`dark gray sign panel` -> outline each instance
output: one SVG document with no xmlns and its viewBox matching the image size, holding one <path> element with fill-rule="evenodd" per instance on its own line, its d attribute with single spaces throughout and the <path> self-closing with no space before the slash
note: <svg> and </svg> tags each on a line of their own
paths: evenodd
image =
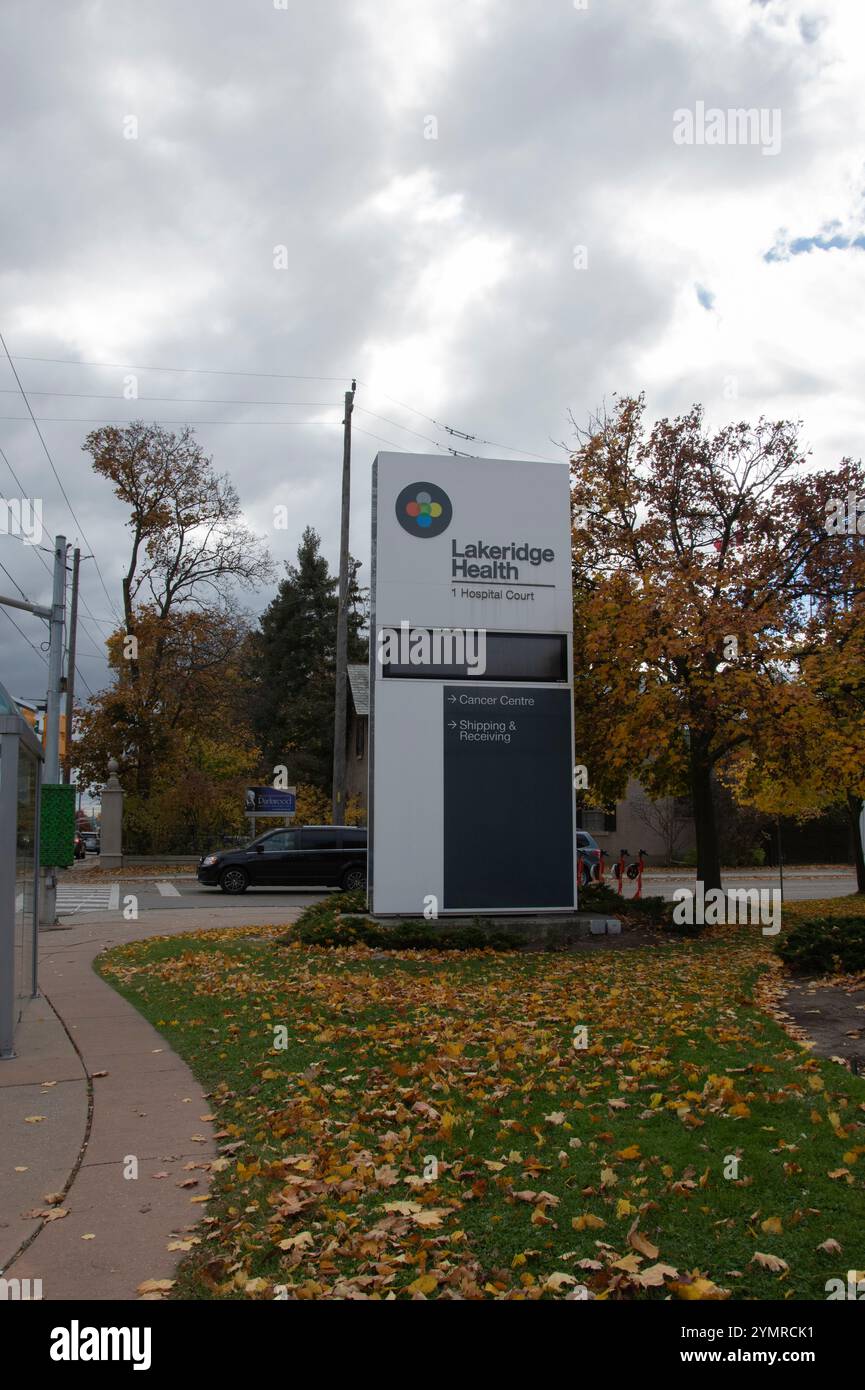
<svg viewBox="0 0 865 1390">
<path fill-rule="evenodd" d="M 444 746 L 444 910 L 539 910 L 574 907 L 574 848 L 571 701 L 569 689 L 445 685 L 443 692 Z"/>
</svg>

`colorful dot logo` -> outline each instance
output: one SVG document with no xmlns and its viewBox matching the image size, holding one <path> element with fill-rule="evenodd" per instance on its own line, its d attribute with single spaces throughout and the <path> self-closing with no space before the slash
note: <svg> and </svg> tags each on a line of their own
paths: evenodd
<svg viewBox="0 0 865 1390">
<path fill-rule="evenodd" d="M 450 499 L 442 489 L 428 482 L 419 482 L 408 486 L 400 493 L 396 503 L 396 517 L 403 529 L 416 538 L 430 538 L 442 535 L 452 521 L 453 509 Z"/>
</svg>

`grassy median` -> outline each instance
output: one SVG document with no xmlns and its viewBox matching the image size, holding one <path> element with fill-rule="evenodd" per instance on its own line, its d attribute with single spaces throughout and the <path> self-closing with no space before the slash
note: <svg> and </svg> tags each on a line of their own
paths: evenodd
<svg viewBox="0 0 865 1390">
<path fill-rule="evenodd" d="M 360 947 L 325 949 L 276 941 L 283 928 L 206 932 L 121 946 L 99 959 L 100 972 L 156 1026 L 207 1087 L 221 1148 L 208 1203 L 190 1206 L 190 1223 L 205 1211 L 172 1293 L 185 1298 L 575 1298 L 645 1298 L 825 1299 L 825 1281 L 865 1267 L 865 1082 L 795 1044 L 770 1015 L 777 968 L 770 943 L 757 929 L 718 930 L 700 939 L 670 939 L 652 948 L 555 955 L 379 952 Z"/>
</svg>

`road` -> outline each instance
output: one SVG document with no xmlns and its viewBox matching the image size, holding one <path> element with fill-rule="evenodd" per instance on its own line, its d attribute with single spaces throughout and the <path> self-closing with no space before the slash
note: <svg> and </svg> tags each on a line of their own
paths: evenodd
<svg viewBox="0 0 865 1390">
<path fill-rule="evenodd" d="M 249 889 L 244 895 L 234 896 L 222 893 L 218 888 L 204 887 L 192 876 L 153 880 L 102 880 L 81 885 L 70 878 L 61 881 L 58 889 L 57 916 L 76 915 L 101 910 L 123 913 L 134 905 L 129 900 L 134 898 L 138 913 L 154 911 L 237 909 L 248 905 L 259 913 L 262 908 L 301 909 L 326 896 L 326 891 L 288 888 L 284 889 Z"/>
<path fill-rule="evenodd" d="M 249 911 L 259 920 L 270 908 L 279 919 L 285 914 L 291 915 L 326 896 L 326 890 L 286 888 L 250 888 L 244 895 L 232 896 L 199 884 L 195 876 L 111 880 L 106 878 L 84 880 L 77 865 L 75 872 L 62 878 L 58 892 L 58 916 L 67 916 L 104 912 L 121 915 L 134 906 L 138 913 L 182 910 L 195 911 Z M 857 890 L 853 871 L 841 867 L 835 869 L 792 869 L 785 872 L 785 899 L 791 901 L 847 896 Z M 694 887 L 694 879 L 688 871 L 665 875 L 654 870 L 643 877 L 643 896 L 660 895 L 671 901 L 677 888 Z M 724 874 L 724 888 L 778 888 L 777 873 L 766 871 L 751 872 Z M 625 898 L 633 897 L 635 884 L 626 879 Z"/>
<path fill-rule="evenodd" d="M 840 865 L 838 869 L 786 869 L 784 873 L 784 901 L 797 901 L 840 897 L 855 893 L 857 888 L 855 872 Z M 695 888 L 694 874 L 686 872 L 666 875 L 660 871 L 644 874 L 643 887 L 644 896 L 659 895 L 671 901 L 676 888 Z M 772 890 L 779 888 L 780 882 L 777 871 L 743 871 L 722 874 L 724 889 L 753 888 Z M 634 884 L 628 881 L 624 896 L 633 895 Z"/>
</svg>

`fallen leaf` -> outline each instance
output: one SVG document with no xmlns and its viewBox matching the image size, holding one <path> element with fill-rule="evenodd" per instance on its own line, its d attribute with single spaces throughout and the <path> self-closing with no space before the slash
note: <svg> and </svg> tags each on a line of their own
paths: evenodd
<svg viewBox="0 0 865 1390">
<path fill-rule="evenodd" d="M 783 1272 L 788 1270 L 789 1266 L 786 1261 L 781 1258 L 774 1255 L 756 1252 L 749 1263 L 756 1263 L 761 1267 L 767 1269 L 772 1272 Z"/>
<path fill-rule="evenodd" d="M 593 1214 L 586 1214 L 576 1218 L 573 1218 L 571 1224 L 573 1229 L 580 1231 L 588 1229 L 603 1229 L 607 1222 Z"/>
<path fill-rule="evenodd" d="M 432 1274 L 424 1274 L 416 1279 L 407 1286 L 409 1292 L 416 1294 L 421 1294 L 426 1295 L 435 1291 L 438 1285 L 438 1277 Z"/>
<path fill-rule="evenodd" d="M 142 1296 L 150 1294 L 161 1294 L 169 1292 L 174 1286 L 176 1281 L 165 1279 L 149 1279 L 140 1284 L 137 1289 L 137 1293 Z"/>
<path fill-rule="evenodd" d="M 635 1222 L 628 1234 L 628 1242 L 632 1248 L 640 1253 L 649 1259 L 656 1260 L 659 1253 L 659 1249 L 637 1230 L 637 1226 Z"/>
<path fill-rule="evenodd" d="M 761 1229 L 764 1234 L 779 1235 L 783 1233 L 783 1228 L 781 1218 L 777 1217 L 769 1217 L 761 1223 Z"/>
</svg>

